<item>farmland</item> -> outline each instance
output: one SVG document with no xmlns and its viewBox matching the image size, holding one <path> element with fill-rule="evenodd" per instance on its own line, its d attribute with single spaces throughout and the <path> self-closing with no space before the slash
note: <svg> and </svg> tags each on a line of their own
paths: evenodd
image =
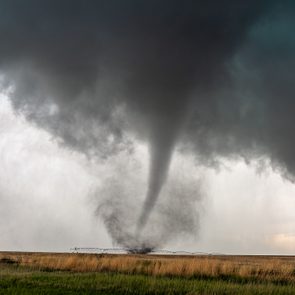
<svg viewBox="0 0 295 295">
<path fill-rule="evenodd" d="M 99 254 L 48 253 L 0 252 L 0 294 L 295 294 L 295 258 L 290 256 L 184 256 L 162 255 L 121 255 Z"/>
</svg>

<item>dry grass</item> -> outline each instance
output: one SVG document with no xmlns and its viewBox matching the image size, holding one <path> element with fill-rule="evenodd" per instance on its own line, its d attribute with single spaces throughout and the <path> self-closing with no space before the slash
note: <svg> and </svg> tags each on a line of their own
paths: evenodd
<svg viewBox="0 0 295 295">
<path fill-rule="evenodd" d="M 207 277 L 226 278 L 254 279 L 258 280 L 295 282 L 295 257 L 273 256 L 185 256 L 129 255 L 106 255 L 85 254 L 31 253 L 20 253 L 0 252 L 0 263 L 14 262 L 20 265 L 33 267 L 38 269 L 53 270 L 66 270 L 82 272 L 99 272 L 106 271 L 133 274 L 146 274 L 155 276 Z"/>
</svg>

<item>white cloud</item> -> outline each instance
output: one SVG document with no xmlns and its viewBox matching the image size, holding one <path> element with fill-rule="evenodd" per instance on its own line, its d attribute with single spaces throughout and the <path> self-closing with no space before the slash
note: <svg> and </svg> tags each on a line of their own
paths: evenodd
<svg viewBox="0 0 295 295">
<path fill-rule="evenodd" d="M 78 154 L 59 147 L 49 134 L 31 125 L 20 116 L 13 114 L 9 102 L 5 97 L 1 95 L 0 100 L 0 205 L 0 250 L 50 250 L 67 251 L 71 247 L 77 245 L 107 245 L 108 239 L 103 227 L 99 226 L 98 220 L 94 219 L 92 210 L 88 204 L 88 194 L 90 189 L 97 184 L 98 180 L 87 167 L 86 159 Z"/>
<path fill-rule="evenodd" d="M 96 203 L 88 196 L 104 179 L 114 173 L 114 169 L 129 167 L 136 167 L 136 180 L 145 185 L 147 174 L 147 148 L 142 144 L 136 144 L 135 155 L 129 159 L 127 154 L 120 154 L 98 165 L 90 162 L 82 155 L 59 146 L 55 140 L 46 132 L 27 122 L 22 116 L 14 114 L 7 98 L 3 94 L 0 99 L 0 250 L 32 250 L 65 251 L 74 246 L 88 246 L 107 247 L 111 246 L 111 241 L 101 221 L 94 216 Z M 201 231 L 197 239 L 185 240 L 166 245 L 166 248 L 183 249 L 197 251 L 247 254 L 254 253 L 263 253 L 290 254 L 294 252 L 295 221 L 294 215 L 295 203 L 295 186 L 269 169 L 258 175 L 255 168 L 240 162 L 224 160 L 225 165 L 229 168 L 216 171 L 195 166 L 192 156 L 184 156 L 177 153 L 172 164 L 172 178 L 185 174 L 192 178 L 183 178 L 189 183 L 194 179 L 201 177 L 207 192 L 201 204 Z M 132 165 L 126 165 L 129 160 L 134 161 Z"/>
</svg>

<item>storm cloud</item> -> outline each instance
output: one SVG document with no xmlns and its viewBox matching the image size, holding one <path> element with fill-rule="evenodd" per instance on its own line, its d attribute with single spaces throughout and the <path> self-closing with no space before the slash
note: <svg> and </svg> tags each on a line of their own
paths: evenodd
<svg viewBox="0 0 295 295">
<path fill-rule="evenodd" d="M 295 159 L 293 155 L 295 140 L 292 130 L 295 122 L 294 111 L 295 106 L 293 81 L 294 73 L 294 4 L 289 1 L 198 1 L 36 1 L 3 1 L 0 5 L 0 70 L 3 75 L 2 86 L 10 96 L 14 109 L 25 114 L 28 120 L 49 131 L 63 144 L 97 159 L 105 159 L 123 150 L 133 151 L 128 134 L 148 143 L 150 154 L 150 168 L 144 204 L 138 223 L 138 231 L 144 227 L 166 182 L 173 153 L 177 144 L 183 152 L 195 153 L 196 162 L 212 166 L 220 157 L 242 157 L 248 160 L 259 157 L 269 158 L 274 168 L 278 168 L 285 176 L 292 178 L 295 172 Z M 121 190 L 109 189 L 110 201 L 117 197 Z M 113 210 L 109 215 L 102 214 L 108 227 L 108 216 L 115 216 L 116 208 L 112 206 Z M 120 234 L 116 233 L 112 236 L 120 243 Z"/>
</svg>

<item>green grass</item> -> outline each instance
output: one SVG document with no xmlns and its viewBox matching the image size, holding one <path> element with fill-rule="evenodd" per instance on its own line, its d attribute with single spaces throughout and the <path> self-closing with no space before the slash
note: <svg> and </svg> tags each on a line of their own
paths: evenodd
<svg viewBox="0 0 295 295">
<path fill-rule="evenodd" d="M 156 277 L 141 275 L 133 275 L 109 273 L 83 273 L 51 271 L 41 271 L 14 265 L 0 265 L 0 294 L 39 294 L 110 294 L 144 294 L 186 294 L 190 295 L 197 294 L 295 294 L 295 285 L 287 283 L 283 284 L 264 282 L 238 282 L 227 279 L 199 279 Z"/>
</svg>

